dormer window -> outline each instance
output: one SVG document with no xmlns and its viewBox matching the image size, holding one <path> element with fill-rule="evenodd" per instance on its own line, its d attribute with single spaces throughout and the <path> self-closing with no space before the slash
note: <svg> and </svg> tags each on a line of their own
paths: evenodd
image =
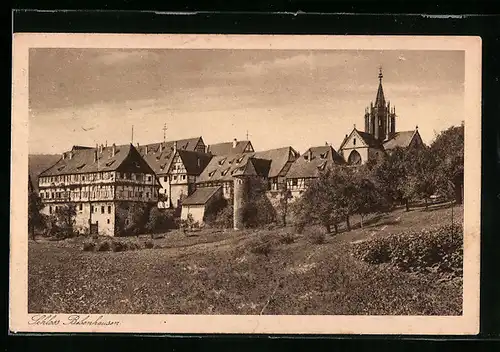
<svg viewBox="0 0 500 352">
<path fill-rule="evenodd" d="M 76 168 L 79 170 L 83 168 L 86 164 L 85 163 L 80 165 Z"/>
<path fill-rule="evenodd" d="M 321 172 L 322 171 L 324 170 L 326 165 L 326 161 L 324 162 L 318 166 L 318 168 Z"/>
<path fill-rule="evenodd" d="M 60 171 L 64 169 L 66 167 L 64 165 L 60 167 L 56 170 Z"/>
<path fill-rule="evenodd" d="M 224 158 L 218 162 L 219 165 L 223 165 L 226 159 L 227 158 Z"/>
<path fill-rule="evenodd" d="M 106 164 L 107 167 L 111 166 L 115 161 L 116 160 L 113 160 L 107 163 Z"/>
<path fill-rule="evenodd" d="M 244 158 L 244 156 L 241 157 L 236 160 L 236 162 L 237 164 L 241 163 Z"/>
<path fill-rule="evenodd" d="M 209 172 L 209 177 L 211 177 L 215 174 L 216 170 Z"/>
<path fill-rule="evenodd" d="M 353 145 L 356 145 L 356 138 L 354 138 L 353 141 Z"/>
<path fill-rule="evenodd" d="M 227 174 L 230 169 L 229 168 L 221 172 L 221 175 L 224 176 Z"/>
</svg>

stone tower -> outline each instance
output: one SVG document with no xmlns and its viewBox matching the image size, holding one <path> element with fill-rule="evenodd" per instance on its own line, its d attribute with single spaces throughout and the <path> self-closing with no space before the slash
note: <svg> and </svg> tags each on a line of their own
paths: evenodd
<svg viewBox="0 0 500 352">
<path fill-rule="evenodd" d="M 380 141 L 384 141 L 393 137 L 396 131 L 396 116 L 395 107 L 390 107 L 390 102 L 386 102 L 382 85 L 382 81 L 383 75 L 380 67 L 378 76 L 379 80 L 379 84 L 375 101 L 375 103 L 370 103 L 370 107 L 365 109 L 365 132 L 370 134 Z"/>
<path fill-rule="evenodd" d="M 234 176 L 234 189 L 233 193 L 234 197 L 233 204 L 233 225 L 235 230 L 240 230 L 244 228 L 244 209 L 247 201 L 248 193 L 248 183 L 249 181 L 247 176 L 242 175 L 238 176 Z"/>
</svg>

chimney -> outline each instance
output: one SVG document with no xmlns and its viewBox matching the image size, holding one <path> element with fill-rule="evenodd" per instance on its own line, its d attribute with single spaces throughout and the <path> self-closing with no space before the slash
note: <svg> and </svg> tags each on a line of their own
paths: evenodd
<svg viewBox="0 0 500 352">
<path fill-rule="evenodd" d="M 71 160 L 73 157 L 73 151 L 70 151 L 69 154 L 69 159 Z"/>
<path fill-rule="evenodd" d="M 173 147 L 174 153 L 177 149 L 177 141 L 174 141 L 173 143 Z"/>
<path fill-rule="evenodd" d="M 200 167 L 201 166 L 200 159 L 197 159 L 197 166 Z"/>
<path fill-rule="evenodd" d="M 236 148 L 237 144 L 237 140 L 235 137 L 232 144 L 233 149 L 234 148 Z"/>
<path fill-rule="evenodd" d="M 94 162 L 97 162 L 98 150 L 95 150 L 94 153 Z"/>
<path fill-rule="evenodd" d="M 105 146 L 107 149 L 107 139 L 105 142 Z"/>
<path fill-rule="evenodd" d="M 102 143 L 100 146 L 100 151 L 98 152 L 102 153 L 103 151 L 104 146 Z"/>
<path fill-rule="evenodd" d="M 64 151 L 62 154 L 62 159 L 65 160 L 66 158 L 66 154 Z"/>
<path fill-rule="evenodd" d="M 148 147 L 146 144 L 145 149 L 145 155 L 149 154 L 148 153 Z"/>
<path fill-rule="evenodd" d="M 139 145 L 140 146 L 138 142 L 137 144 L 137 149 L 139 149 Z"/>
<path fill-rule="evenodd" d="M 311 161 L 312 159 L 312 151 L 313 150 L 309 149 L 308 154 L 308 161 Z"/>
<path fill-rule="evenodd" d="M 112 146 L 112 151 L 111 156 L 114 157 L 116 153 L 116 146 L 114 142 Z"/>
<path fill-rule="evenodd" d="M 162 152 L 164 147 L 164 143 L 160 143 L 159 145 L 159 149 L 160 153 Z"/>
<path fill-rule="evenodd" d="M 325 145 L 325 146 L 329 146 L 329 144 L 326 140 Z"/>
</svg>

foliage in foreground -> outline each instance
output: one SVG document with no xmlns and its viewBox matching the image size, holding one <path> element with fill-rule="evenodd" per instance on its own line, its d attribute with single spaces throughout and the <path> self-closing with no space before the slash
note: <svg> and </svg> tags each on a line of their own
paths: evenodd
<svg viewBox="0 0 500 352">
<path fill-rule="evenodd" d="M 307 236 L 297 236 L 292 244 L 284 244 L 281 239 L 284 233 L 261 231 L 257 234 L 243 236 L 224 249 L 201 247 L 197 250 L 191 249 L 189 256 L 179 252 L 179 248 L 150 250 L 129 251 L 115 255 L 111 253 L 85 253 L 66 247 L 57 247 L 51 243 L 31 244 L 29 258 L 29 312 L 125 314 L 304 314 L 369 315 L 460 315 L 462 308 L 462 289 L 460 281 L 440 281 L 439 273 L 429 272 L 417 275 L 398 270 L 392 266 L 368 264 L 348 254 L 348 244 L 333 241 L 331 237 L 321 246 L 311 246 Z"/>
<path fill-rule="evenodd" d="M 461 277 L 463 273 L 463 230 L 461 226 L 455 225 L 447 225 L 432 229 L 428 229 L 416 232 L 412 231 L 379 238 L 372 239 L 362 242 L 354 244 L 353 251 L 358 258 L 370 264 L 379 264 L 388 263 L 392 266 L 402 271 L 422 273 L 434 272 Z"/>
</svg>

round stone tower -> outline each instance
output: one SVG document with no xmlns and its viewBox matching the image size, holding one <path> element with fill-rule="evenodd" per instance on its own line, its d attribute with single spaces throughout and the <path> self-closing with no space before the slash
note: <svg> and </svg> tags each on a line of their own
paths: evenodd
<svg viewBox="0 0 500 352">
<path fill-rule="evenodd" d="M 244 210 L 247 199 L 247 193 L 248 181 L 247 177 L 243 176 L 234 176 L 234 186 L 233 193 L 234 197 L 233 202 L 233 224 L 235 230 L 240 230 L 244 228 Z"/>
</svg>

